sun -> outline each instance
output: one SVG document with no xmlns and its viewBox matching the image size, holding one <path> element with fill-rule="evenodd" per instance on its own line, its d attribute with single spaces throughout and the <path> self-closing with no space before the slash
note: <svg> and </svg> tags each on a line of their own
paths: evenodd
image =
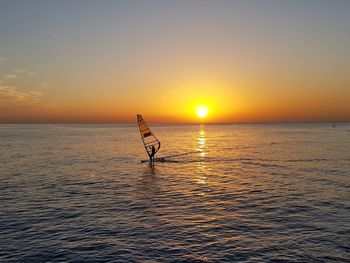
<svg viewBox="0 0 350 263">
<path fill-rule="evenodd" d="M 195 110 L 196 110 L 196 113 L 199 118 L 205 118 L 209 112 L 209 110 L 208 106 L 204 105 L 200 105 L 198 106 L 197 106 Z"/>
</svg>

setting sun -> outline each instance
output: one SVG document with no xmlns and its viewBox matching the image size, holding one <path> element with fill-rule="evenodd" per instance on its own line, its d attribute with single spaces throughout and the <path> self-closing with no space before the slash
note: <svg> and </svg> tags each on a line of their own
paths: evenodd
<svg viewBox="0 0 350 263">
<path fill-rule="evenodd" d="M 197 106 L 196 109 L 196 113 L 199 118 L 203 118 L 206 117 L 207 113 L 208 115 L 209 110 L 207 106 L 201 105 L 202 106 Z"/>
</svg>

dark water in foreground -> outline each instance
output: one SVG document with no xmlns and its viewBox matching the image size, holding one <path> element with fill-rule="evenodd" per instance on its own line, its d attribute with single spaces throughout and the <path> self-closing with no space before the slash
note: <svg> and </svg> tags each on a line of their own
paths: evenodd
<svg viewBox="0 0 350 263">
<path fill-rule="evenodd" d="M 179 162 L 157 163 L 154 168 L 140 162 L 145 156 L 137 128 L 133 126 L 27 125 L 0 125 L 0 262 L 7 262 L 253 262 L 350 262 L 350 124 L 343 123 L 332 129 L 329 124 L 215 125 L 193 126 L 154 126 L 153 130 L 163 144 L 159 156 L 196 151 L 198 152 L 172 159 Z"/>
</svg>

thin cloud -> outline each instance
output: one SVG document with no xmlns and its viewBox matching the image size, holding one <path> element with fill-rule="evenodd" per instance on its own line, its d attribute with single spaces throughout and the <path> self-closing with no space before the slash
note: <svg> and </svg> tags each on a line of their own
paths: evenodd
<svg viewBox="0 0 350 263">
<path fill-rule="evenodd" d="M 31 79 L 30 78 L 38 74 L 37 73 L 27 68 L 13 68 L 4 72 L 0 72 L 0 122 L 12 122 L 17 120 L 41 118 L 51 114 L 54 116 L 64 113 L 66 110 L 66 105 L 55 98 L 47 95 L 45 91 L 51 85 L 50 81 L 34 84 L 37 80 L 37 76 Z M 0 63 L 6 60 L 6 59 L 0 56 Z"/>
<path fill-rule="evenodd" d="M 12 80 L 26 78 L 31 77 L 37 74 L 37 73 L 28 69 L 17 69 L 13 70 L 13 73 L 9 74 L 4 74 L 3 77 L 7 80 Z"/>
<path fill-rule="evenodd" d="M 10 103 L 24 105 L 39 105 L 43 104 L 43 93 L 39 91 L 32 91 L 34 90 L 26 91 L 20 91 L 15 88 L 16 87 L 6 86 L 0 86 L 0 102 L 9 104 Z"/>
<path fill-rule="evenodd" d="M 17 78 L 17 75 L 11 74 L 5 74 L 3 75 L 5 79 L 9 80 L 13 80 Z"/>
<path fill-rule="evenodd" d="M 51 82 L 49 81 L 47 82 L 45 82 L 41 83 L 41 86 L 43 90 L 46 90 L 50 88 L 51 84 Z"/>
<path fill-rule="evenodd" d="M 22 73 L 28 71 L 27 69 L 15 69 L 14 72 L 17 73 Z"/>
<path fill-rule="evenodd" d="M 28 69 L 24 68 L 25 69 L 15 69 L 14 72 L 15 75 L 23 77 L 31 77 L 37 74 L 37 73 Z"/>
<path fill-rule="evenodd" d="M 38 72 L 29 72 L 29 74 L 28 72 L 26 76 L 29 77 L 35 76 L 37 73 Z"/>
<path fill-rule="evenodd" d="M 0 111 L 3 109 L 11 109 L 15 110 L 22 109 L 29 109 L 34 110 L 40 112 L 45 111 L 64 112 L 66 106 L 53 98 L 49 99 L 45 97 L 43 91 L 33 90 L 25 90 L 27 91 L 20 90 L 15 87 L 10 86 L 6 85 L 0 85 Z"/>
</svg>

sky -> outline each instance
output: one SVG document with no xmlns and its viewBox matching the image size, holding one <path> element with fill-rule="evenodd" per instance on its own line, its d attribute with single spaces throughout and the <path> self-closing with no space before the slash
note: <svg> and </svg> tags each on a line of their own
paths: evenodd
<svg viewBox="0 0 350 263">
<path fill-rule="evenodd" d="M 322 1 L 277 0 L 207 1 L 203 0 L 93 1 L 62 0 L 58 1 L 22 0 L 0 0 L 0 123 L 125 123 L 135 122 L 137 113 L 143 114 L 146 120 L 151 122 L 180 123 L 200 121 L 195 111 L 197 106 L 208 107 L 208 115 L 201 121 L 212 122 L 332 121 L 350 120 L 350 0 Z"/>
</svg>

